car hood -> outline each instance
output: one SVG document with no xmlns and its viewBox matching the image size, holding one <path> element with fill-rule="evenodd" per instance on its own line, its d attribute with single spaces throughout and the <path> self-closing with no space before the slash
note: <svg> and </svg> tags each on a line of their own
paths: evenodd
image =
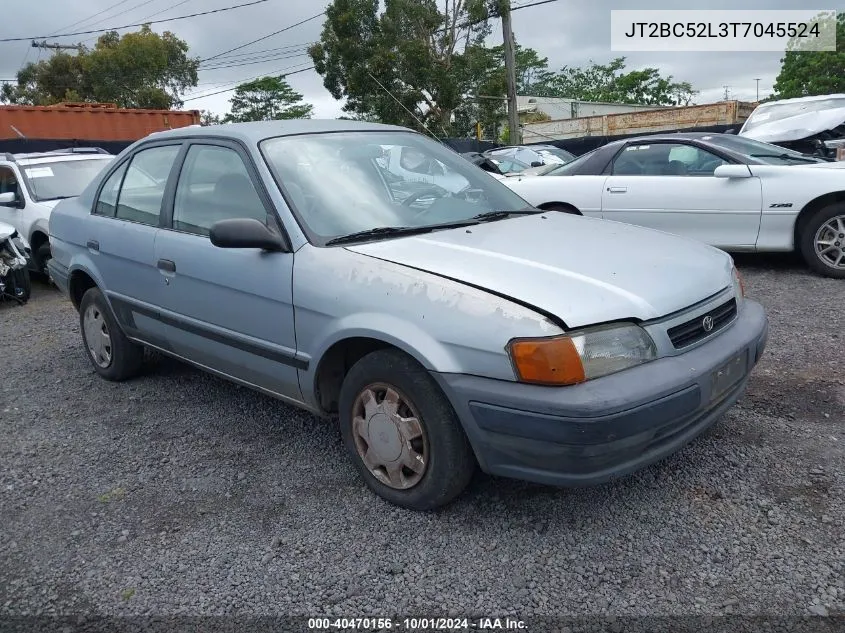
<svg viewBox="0 0 845 633">
<path fill-rule="evenodd" d="M 727 254 L 701 243 L 660 232 L 615 222 L 551 212 L 541 215 L 518 217 L 471 227 L 349 246 L 351 251 L 449 278 L 494 292 L 553 315 L 571 328 L 624 319 L 650 320 L 675 312 L 716 294 L 732 284 L 732 260 Z"/>
<path fill-rule="evenodd" d="M 760 123 L 748 130 L 741 130 L 739 136 L 770 143 L 786 142 L 800 140 L 838 127 L 845 122 L 845 108 L 832 108 L 825 110 L 808 112 L 764 123 Z"/>
</svg>

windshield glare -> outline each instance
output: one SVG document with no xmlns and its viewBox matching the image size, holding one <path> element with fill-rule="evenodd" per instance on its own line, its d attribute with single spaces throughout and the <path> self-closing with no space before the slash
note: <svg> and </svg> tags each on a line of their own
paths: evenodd
<svg viewBox="0 0 845 633">
<path fill-rule="evenodd" d="M 752 157 L 761 162 L 774 165 L 793 164 L 797 162 L 806 163 L 811 157 L 796 151 L 771 144 L 739 136 L 726 134 L 701 137 L 703 141 Z M 826 162 L 822 158 L 818 158 L 816 162 Z"/>
<path fill-rule="evenodd" d="M 528 206 L 523 199 L 481 169 L 450 149 L 419 134 L 408 132 L 344 132 L 271 138 L 261 142 L 261 151 L 275 177 L 291 200 L 300 221 L 312 241 L 319 244 L 340 236 L 381 227 L 425 227 L 468 220 L 479 214 L 494 211 L 518 211 Z"/>
<path fill-rule="evenodd" d="M 60 198 L 79 196 L 88 185 L 113 158 L 96 158 L 80 160 L 56 161 L 49 161 L 28 164 L 22 167 L 24 176 L 33 197 L 36 201 L 42 201 Z"/>
</svg>

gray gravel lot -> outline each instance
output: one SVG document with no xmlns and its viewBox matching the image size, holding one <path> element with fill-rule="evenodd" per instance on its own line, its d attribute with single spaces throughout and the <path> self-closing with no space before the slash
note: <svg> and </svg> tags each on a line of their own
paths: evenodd
<svg viewBox="0 0 845 633">
<path fill-rule="evenodd" d="M 170 360 L 153 358 L 144 377 L 125 384 L 110 384 L 96 377 L 82 351 L 76 313 L 57 292 L 40 284 L 26 307 L 0 306 L 3 355 L 0 388 L 0 615 L 73 613 L 132 614 L 307 614 L 312 615 L 469 614 L 774 614 L 845 613 L 845 282 L 813 276 L 790 257 L 737 257 L 749 295 L 766 305 L 771 323 L 770 345 L 743 399 L 713 430 L 673 457 L 625 480 L 588 490 L 559 490 L 479 475 L 459 502 L 434 515 L 399 510 L 369 493 L 352 470 L 334 425 Z"/>
</svg>

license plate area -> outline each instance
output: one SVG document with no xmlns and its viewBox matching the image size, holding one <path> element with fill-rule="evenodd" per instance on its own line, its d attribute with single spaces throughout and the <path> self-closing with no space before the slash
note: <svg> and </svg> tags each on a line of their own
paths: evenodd
<svg viewBox="0 0 845 633">
<path fill-rule="evenodd" d="M 733 357 L 726 363 L 711 373 L 710 378 L 710 404 L 718 400 L 745 376 L 746 370 L 746 361 L 747 351 L 743 352 Z"/>
</svg>

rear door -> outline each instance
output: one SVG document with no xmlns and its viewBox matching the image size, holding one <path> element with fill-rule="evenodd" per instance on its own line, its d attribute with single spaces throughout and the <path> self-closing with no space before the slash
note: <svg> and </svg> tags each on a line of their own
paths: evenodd
<svg viewBox="0 0 845 633">
<path fill-rule="evenodd" d="M 602 214 L 604 218 L 647 227 L 695 239 L 717 247 L 751 249 L 756 243 L 762 212 L 762 189 L 760 179 L 755 177 L 736 179 L 717 178 L 713 175 L 715 168 L 729 161 L 696 145 L 682 142 L 639 143 L 628 145 L 614 158 L 611 175 L 605 181 L 602 196 Z"/>
<path fill-rule="evenodd" d="M 297 370 L 307 366 L 296 354 L 292 292 L 293 253 L 270 253 L 257 249 L 223 249 L 210 244 L 209 229 L 218 220 L 237 218 L 254 218 L 281 232 L 270 200 L 248 155 L 238 144 L 221 141 L 204 140 L 191 143 L 185 155 L 168 213 L 168 228 L 161 231 L 154 245 L 163 321 L 167 324 L 167 337 L 172 350 L 188 360 L 254 386 L 295 401 L 301 400 Z"/>
<path fill-rule="evenodd" d="M 117 317 L 128 335 L 145 340 L 153 344 L 161 344 L 163 329 L 156 316 L 156 305 L 159 299 L 161 282 L 155 263 L 155 241 L 159 231 L 162 207 L 168 185 L 172 187 L 175 176 L 172 169 L 182 146 L 179 142 L 145 146 L 115 168 L 107 178 L 99 190 L 87 229 L 86 244 L 104 284 L 104 288 Z"/>
</svg>

